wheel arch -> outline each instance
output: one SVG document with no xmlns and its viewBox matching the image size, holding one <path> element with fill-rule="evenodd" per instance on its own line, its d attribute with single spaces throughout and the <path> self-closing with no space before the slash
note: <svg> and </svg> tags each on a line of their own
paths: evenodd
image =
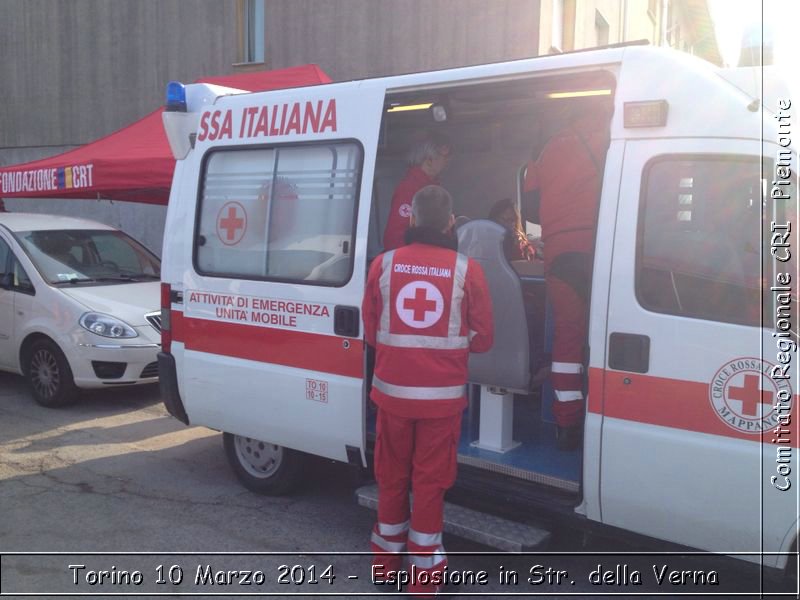
<svg viewBox="0 0 800 600">
<path fill-rule="evenodd" d="M 41 332 L 37 331 L 28 334 L 24 339 L 20 346 L 19 354 L 18 358 L 19 362 L 19 370 L 24 376 L 29 376 L 28 365 L 30 358 L 30 354 L 34 344 L 38 341 L 42 340 L 50 342 L 61 348 L 57 341 L 50 336 Z"/>
<path fill-rule="evenodd" d="M 227 459 L 237 478 L 243 486 L 252 491 L 263 495 L 278 496 L 290 494 L 297 489 L 303 479 L 303 465 L 307 457 L 304 453 L 274 444 L 270 442 L 245 437 L 223 431 L 223 445 Z M 267 471 L 263 476 L 258 474 L 254 464 L 249 466 L 244 464 L 247 460 L 246 456 L 249 452 L 242 452 L 241 440 L 262 446 L 272 446 L 279 450 L 280 462 L 274 471 Z"/>
<path fill-rule="evenodd" d="M 784 570 L 785 573 L 790 573 L 791 569 L 796 568 L 796 561 L 792 559 L 792 553 L 796 553 L 798 549 L 798 531 L 800 527 L 800 519 L 795 519 L 784 537 L 783 542 L 780 548 L 780 554 L 777 555 L 777 567 Z"/>
</svg>

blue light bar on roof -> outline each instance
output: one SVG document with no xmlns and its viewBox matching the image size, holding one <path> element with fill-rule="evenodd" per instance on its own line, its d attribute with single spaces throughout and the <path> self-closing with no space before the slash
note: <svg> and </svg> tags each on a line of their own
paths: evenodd
<svg viewBox="0 0 800 600">
<path fill-rule="evenodd" d="M 173 112 L 187 112 L 186 93 L 184 84 L 176 81 L 171 81 L 167 84 L 166 93 L 166 101 L 165 110 Z"/>
</svg>

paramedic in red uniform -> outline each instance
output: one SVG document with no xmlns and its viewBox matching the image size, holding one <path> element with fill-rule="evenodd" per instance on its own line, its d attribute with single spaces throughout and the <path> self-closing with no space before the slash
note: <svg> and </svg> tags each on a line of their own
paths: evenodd
<svg viewBox="0 0 800 600">
<path fill-rule="evenodd" d="M 441 579 L 446 560 L 442 540 L 444 493 L 454 484 L 462 413 L 466 405 L 465 389 L 469 353 L 489 351 L 493 341 L 493 325 L 490 296 L 480 264 L 456 252 L 457 241 L 453 236 L 452 198 L 444 188 L 431 185 L 416 193 L 412 202 L 411 226 L 406 235 L 407 245 L 378 256 L 371 265 L 362 307 L 366 342 L 377 350 L 371 397 L 378 407 L 375 470 L 379 493 L 378 520 L 371 537 L 374 581 L 384 578 L 380 573 L 403 568 L 403 552 L 409 551 L 410 592 L 430 597 L 439 587 L 431 583 L 431 576 Z M 409 491 L 413 491 L 413 512 L 409 505 Z"/>
<path fill-rule="evenodd" d="M 385 251 L 397 248 L 404 244 L 404 236 L 409 226 L 409 217 L 411 213 L 411 202 L 414 194 L 425 186 L 438 184 L 437 177 L 444 169 L 449 161 L 450 151 L 449 143 L 442 137 L 429 137 L 416 145 L 409 154 L 409 168 L 404 177 L 395 189 L 392 199 L 390 211 L 383 237 L 383 247 Z"/>
<path fill-rule="evenodd" d="M 608 144 L 609 113 L 605 107 L 599 110 L 594 107 L 572 112 L 568 126 L 558 132 L 547 142 L 537 161 L 528 166 L 524 189 L 530 206 L 537 206 L 543 241 L 547 297 L 554 314 L 554 333 L 550 379 L 556 395 L 553 411 L 558 428 L 558 448 L 569 451 L 580 446 L 584 408 L 583 385 L 584 351 L 588 330 L 588 307 L 593 251 L 603 171 Z"/>
</svg>

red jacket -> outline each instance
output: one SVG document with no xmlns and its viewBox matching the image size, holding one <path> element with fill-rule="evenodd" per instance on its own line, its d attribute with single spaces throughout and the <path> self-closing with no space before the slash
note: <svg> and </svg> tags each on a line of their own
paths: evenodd
<svg viewBox="0 0 800 600">
<path fill-rule="evenodd" d="M 555 256 L 566 251 L 592 252 L 605 158 L 608 146 L 608 125 L 600 122 L 592 114 L 554 135 L 545 146 L 538 160 L 534 163 L 529 164 L 524 187 L 525 192 L 538 190 L 540 195 L 540 221 L 542 229 L 542 239 L 545 244 L 545 259 L 547 263 Z"/>
<path fill-rule="evenodd" d="M 383 237 L 383 246 L 386 251 L 394 249 L 404 245 L 404 235 L 409 226 L 409 218 L 411 214 L 411 202 L 417 191 L 429 185 L 437 184 L 436 180 L 427 175 L 419 166 L 412 166 L 397 186 L 393 194 L 390 211 Z"/>
<path fill-rule="evenodd" d="M 403 417 L 437 418 L 456 414 L 466 407 L 465 386 L 468 375 L 468 352 L 486 352 L 493 344 L 493 324 L 491 300 L 483 272 L 479 264 L 449 248 L 427 243 L 413 242 L 408 245 L 378 256 L 371 265 L 362 307 L 366 341 L 377 350 L 371 397 L 380 408 Z M 411 232 L 426 231 L 429 237 L 444 236 L 423 228 L 414 228 Z"/>
</svg>

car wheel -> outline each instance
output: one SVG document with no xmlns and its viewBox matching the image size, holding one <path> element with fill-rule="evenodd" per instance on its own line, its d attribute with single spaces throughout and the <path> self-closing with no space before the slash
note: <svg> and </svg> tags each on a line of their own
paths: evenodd
<svg viewBox="0 0 800 600">
<path fill-rule="evenodd" d="M 302 472 L 303 454 L 299 452 L 277 445 L 255 439 L 224 432 L 223 441 L 227 458 L 233 470 L 243 485 L 251 491 L 267 495 L 283 495 L 292 491 L 299 483 Z"/>
<path fill-rule="evenodd" d="M 67 405 L 75 399 L 78 391 L 75 385 L 70 367 L 63 353 L 56 344 L 48 340 L 41 340 L 34 343 L 28 356 L 27 367 L 27 373 L 34 399 L 43 406 L 53 408 Z"/>
</svg>

